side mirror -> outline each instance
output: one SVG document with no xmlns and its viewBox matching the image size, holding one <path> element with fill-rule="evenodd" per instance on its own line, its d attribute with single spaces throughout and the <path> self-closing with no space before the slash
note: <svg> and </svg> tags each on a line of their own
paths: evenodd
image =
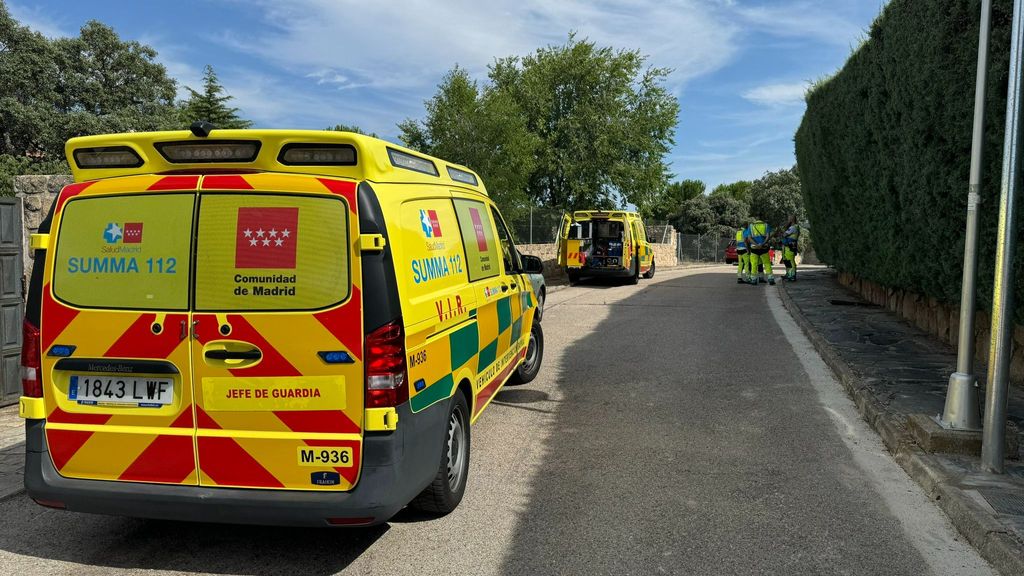
<svg viewBox="0 0 1024 576">
<path fill-rule="evenodd" d="M 521 260 L 524 273 L 539 274 L 543 273 L 543 262 L 539 257 L 528 255 L 522 255 Z"/>
</svg>

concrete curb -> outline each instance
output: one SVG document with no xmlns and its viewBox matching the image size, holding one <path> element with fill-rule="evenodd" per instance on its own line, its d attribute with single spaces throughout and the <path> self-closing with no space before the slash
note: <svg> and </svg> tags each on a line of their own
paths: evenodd
<svg viewBox="0 0 1024 576">
<path fill-rule="evenodd" d="M 995 569 L 1006 576 L 1024 574 L 1024 545 L 1001 525 L 980 503 L 957 485 L 959 478 L 950 474 L 936 457 L 924 451 L 916 444 L 899 415 L 888 412 L 852 369 L 804 316 L 784 288 L 778 291 L 783 304 L 800 327 L 819 354 L 841 382 L 866 422 L 879 434 L 884 444 L 904 471 L 921 486 L 930 499 L 936 502 L 957 529 Z"/>
</svg>

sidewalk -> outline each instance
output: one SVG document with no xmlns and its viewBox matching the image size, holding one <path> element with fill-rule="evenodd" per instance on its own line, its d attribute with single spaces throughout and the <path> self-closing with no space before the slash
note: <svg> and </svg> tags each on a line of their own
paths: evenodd
<svg viewBox="0 0 1024 576">
<path fill-rule="evenodd" d="M 887 310 L 868 303 L 838 283 L 832 270 L 814 268 L 801 270 L 798 282 L 780 284 L 782 301 L 851 395 L 863 417 L 878 433 L 898 463 L 946 513 L 957 528 L 988 562 L 1005 575 L 1024 574 L 1024 467 L 1019 454 L 1008 454 L 1005 476 L 981 473 L 977 457 L 924 452 L 906 429 L 909 414 L 940 415 L 943 410 L 948 377 L 956 368 L 955 349 L 933 338 Z M 1012 386 L 1008 409 L 1010 419 L 1024 431 L 1024 390 Z M 979 366 L 979 381 L 985 384 L 984 366 Z"/>
<path fill-rule="evenodd" d="M 0 502 L 23 491 L 24 448 L 24 422 L 18 415 L 18 405 L 0 408 Z"/>
</svg>

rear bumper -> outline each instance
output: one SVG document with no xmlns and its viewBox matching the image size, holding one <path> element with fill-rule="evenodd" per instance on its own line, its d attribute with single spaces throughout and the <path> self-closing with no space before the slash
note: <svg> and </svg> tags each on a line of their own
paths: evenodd
<svg viewBox="0 0 1024 576">
<path fill-rule="evenodd" d="M 568 268 L 568 271 L 576 274 L 581 277 L 610 278 L 621 278 L 633 276 L 633 270 L 629 268 L 617 267 L 595 268 L 583 267 L 577 268 Z"/>
<path fill-rule="evenodd" d="M 362 470 L 356 487 L 348 492 L 297 491 L 226 488 L 75 479 L 60 476 L 54 467 L 46 446 L 44 420 L 27 420 L 26 425 L 25 488 L 32 499 L 63 503 L 69 511 L 171 520 L 290 526 L 329 526 L 328 518 L 368 518 L 362 525 L 379 524 L 389 519 L 425 488 L 436 474 L 443 440 L 443 426 L 448 403 L 440 402 L 412 417 L 407 403 L 399 408 L 399 425 L 396 431 L 385 434 L 368 434 L 364 437 Z"/>
</svg>

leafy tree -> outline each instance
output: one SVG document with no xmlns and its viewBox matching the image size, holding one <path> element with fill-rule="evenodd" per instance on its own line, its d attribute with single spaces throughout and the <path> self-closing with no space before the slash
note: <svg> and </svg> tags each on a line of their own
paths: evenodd
<svg viewBox="0 0 1024 576">
<path fill-rule="evenodd" d="M 701 195 L 684 202 L 682 208 L 674 220 L 675 227 L 680 231 L 686 234 L 712 235 L 716 236 L 731 237 L 736 230 L 746 225 L 749 221 L 747 205 L 741 201 L 726 195 L 712 196 Z"/>
<path fill-rule="evenodd" d="M 742 180 L 728 184 L 721 184 L 715 187 L 710 196 L 727 196 L 746 203 L 750 204 L 750 199 L 752 183 L 749 181 Z"/>
<path fill-rule="evenodd" d="M 529 55 L 500 58 L 489 68 L 488 83 L 481 88 L 458 66 L 446 76 L 434 98 L 427 102 L 426 119 L 421 122 L 409 120 L 401 124 L 403 142 L 464 163 L 480 172 L 486 180 L 493 179 L 493 169 L 468 161 L 477 159 L 476 148 L 485 144 L 503 156 L 496 166 L 517 170 L 517 175 L 507 180 L 509 186 L 521 184 L 518 172 L 523 167 L 526 177 L 521 189 L 529 201 L 565 209 L 613 207 L 628 202 L 646 212 L 668 184 L 668 171 L 663 159 L 672 143 L 679 108 L 676 99 L 662 85 L 668 69 L 645 67 L 645 57 L 638 51 L 605 49 L 570 35 L 566 44 L 542 48 Z M 490 129 L 481 137 L 481 127 Z"/>
<path fill-rule="evenodd" d="M 709 207 L 715 214 L 717 218 L 716 223 L 718 227 L 716 233 L 722 236 L 730 236 L 738 229 L 749 224 L 749 213 L 747 204 L 741 200 L 728 196 L 711 196 L 709 199 Z"/>
<path fill-rule="evenodd" d="M 0 194 L 11 195 L 13 175 L 68 171 L 64 156 L 64 144 L 69 138 L 88 134 L 172 128 L 177 122 L 174 98 L 176 83 L 155 60 L 156 53 L 152 48 L 133 41 L 122 41 L 110 27 L 95 21 L 84 24 L 78 37 L 50 40 L 20 24 L 11 17 L 4 4 L 0 2 L 0 155 Z"/>
<path fill-rule="evenodd" d="M 674 224 L 677 230 L 685 234 L 706 234 L 715 229 L 717 225 L 717 216 L 711 208 L 707 196 L 701 195 L 684 202 L 676 217 Z"/>
<path fill-rule="evenodd" d="M 751 215 L 762 219 L 773 226 L 781 226 L 785 224 L 791 215 L 796 215 L 798 222 L 804 222 L 806 218 L 803 201 L 800 178 L 796 166 L 774 172 L 768 172 L 761 178 L 752 183 L 750 193 L 750 211 Z"/>
<path fill-rule="evenodd" d="M 704 195 L 707 186 L 702 180 L 682 180 L 684 181 L 670 183 L 655 199 L 653 203 L 648 207 L 648 215 L 655 220 L 669 220 L 680 211 L 684 202 L 695 197 Z"/>
<path fill-rule="evenodd" d="M 502 208 L 506 218 L 516 218 L 529 209 L 530 204 L 526 192 L 530 175 L 535 166 L 535 154 L 541 140 L 527 129 L 525 118 L 520 108 L 506 93 L 489 86 L 481 87 L 459 66 L 445 75 L 435 95 L 425 103 L 427 114 L 422 122 L 409 119 L 399 124 L 402 141 L 410 147 L 471 168 L 480 174 L 490 194 Z"/>
<path fill-rule="evenodd" d="M 326 130 L 330 131 L 349 132 L 366 135 L 376 138 L 380 138 L 377 134 L 372 132 L 368 133 L 364 131 L 359 127 L 355 125 L 337 124 L 332 127 L 327 127 Z"/>
<path fill-rule="evenodd" d="M 253 122 L 239 118 L 237 108 L 231 108 L 226 103 L 234 98 L 226 93 L 219 81 L 211 65 L 206 65 L 204 74 L 203 89 L 201 93 L 190 87 L 186 87 L 190 94 L 189 99 L 183 102 L 181 114 L 185 124 L 188 125 L 195 121 L 204 120 L 213 124 L 216 128 L 229 129 L 242 129 L 251 127 Z"/>
</svg>

